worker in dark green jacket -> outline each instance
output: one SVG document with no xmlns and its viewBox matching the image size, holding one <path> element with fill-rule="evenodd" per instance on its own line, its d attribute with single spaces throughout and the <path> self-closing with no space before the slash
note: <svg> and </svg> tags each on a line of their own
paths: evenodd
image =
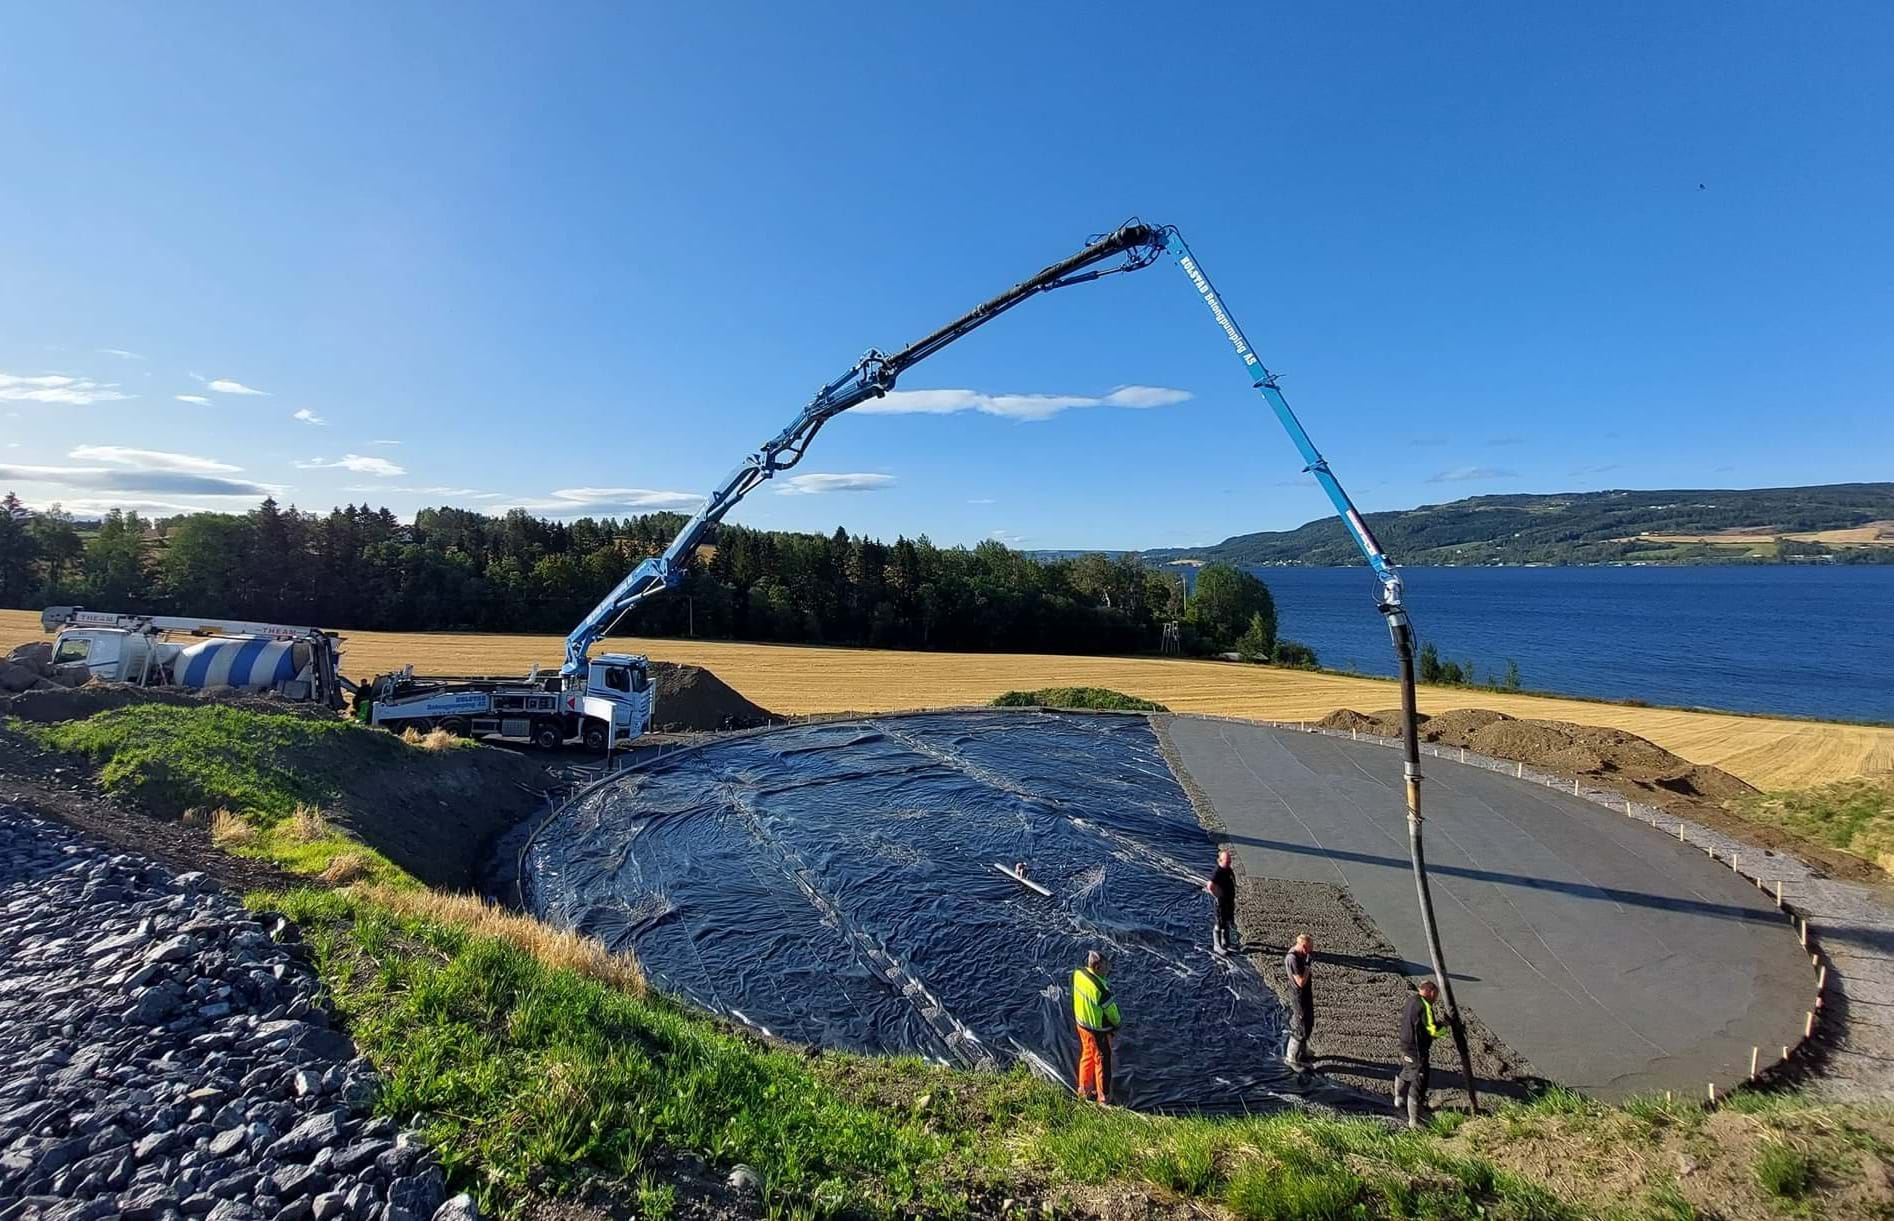
<svg viewBox="0 0 1894 1221">
<path fill-rule="evenodd" d="M 1445 1031 L 1444 1018 L 1436 1009 L 1438 990 L 1434 979 L 1423 979 L 1407 1002 L 1400 1031 L 1401 1065 L 1394 1084 L 1394 1101 L 1397 1111 L 1404 1109 L 1410 1129 L 1418 1127 L 1425 1106 L 1430 1083 L 1429 1057 L 1433 1040 Z"/>
</svg>

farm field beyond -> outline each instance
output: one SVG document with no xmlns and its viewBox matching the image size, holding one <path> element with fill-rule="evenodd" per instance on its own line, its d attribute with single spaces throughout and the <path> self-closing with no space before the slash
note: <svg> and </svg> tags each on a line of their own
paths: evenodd
<svg viewBox="0 0 1894 1221">
<path fill-rule="evenodd" d="M 702 665 L 762 706 L 787 715 L 845 711 L 869 712 L 985 703 L 1006 690 L 1098 685 L 1160 701 L 1176 711 L 1284 720 L 1314 720 L 1341 706 L 1369 712 L 1396 706 L 1399 694 L 1393 681 L 1198 660 L 1025 654 L 957 654 L 612 637 L 611 649 L 644 653 L 656 660 Z M 1478 705 L 1517 716 L 1607 725 L 1643 736 L 1694 762 L 1718 766 L 1761 788 L 1789 788 L 1894 770 L 1894 728 L 1647 708 L 1479 690 L 1423 687 L 1419 698 L 1423 712 Z M 357 680 L 413 663 L 419 673 L 522 674 L 533 664 L 554 668 L 561 657 L 563 639 L 554 636 L 421 633 L 345 632 L 343 671 Z M 0 651 L 43 637 L 35 612 L 0 610 Z"/>
</svg>

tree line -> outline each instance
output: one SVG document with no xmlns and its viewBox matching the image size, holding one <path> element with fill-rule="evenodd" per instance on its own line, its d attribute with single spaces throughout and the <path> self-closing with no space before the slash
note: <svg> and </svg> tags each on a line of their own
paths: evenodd
<svg viewBox="0 0 1894 1221">
<path fill-rule="evenodd" d="M 282 508 L 271 498 L 244 514 L 196 513 L 156 521 L 115 509 L 93 526 L 56 511 L 29 514 L 10 492 L 0 503 L 0 605 L 26 609 L 73 603 L 103 610 L 303 623 L 340 630 L 567 632 L 639 562 L 664 550 L 686 519 L 670 513 L 562 522 L 515 510 L 498 517 L 452 508 L 424 509 L 407 525 L 385 508 L 349 505 L 323 515 Z M 1182 581 L 1131 556 L 1040 560 L 990 540 L 972 548 L 935 546 L 926 536 L 887 543 L 838 530 L 829 535 L 754 530 L 725 523 L 690 559 L 682 585 L 635 608 L 616 629 L 625 634 L 968 651 L 993 650 L 1084 654 L 1157 652 L 1168 622 L 1177 622 L 1184 651 L 1272 659 L 1278 651 L 1274 602 L 1256 577 L 1224 565 L 1206 566 L 1187 605 Z"/>
</svg>

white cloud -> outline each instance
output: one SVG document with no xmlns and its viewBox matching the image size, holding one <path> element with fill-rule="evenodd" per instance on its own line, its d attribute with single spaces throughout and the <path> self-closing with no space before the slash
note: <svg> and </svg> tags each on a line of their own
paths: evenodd
<svg viewBox="0 0 1894 1221">
<path fill-rule="evenodd" d="M 253 388 L 234 380 L 221 378 L 205 382 L 207 388 L 217 393 L 233 395 L 266 396 L 269 392 Z"/>
<path fill-rule="evenodd" d="M 1515 478 L 1517 473 L 1509 470 L 1479 466 L 1462 466 L 1437 473 L 1426 480 L 1430 483 L 1480 481 Z"/>
<path fill-rule="evenodd" d="M 128 360 L 142 360 L 146 359 L 142 354 L 127 350 L 112 348 L 97 349 L 101 353 Z"/>
<path fill-rule="evenodd" d="M 293 415 L 293 419 L 317 426 L 326 426 L 327 421 L 312 411 L 306 408 L 297 410 Z"/>
<path fill-rule="evenodd" d="M 218 460 L 166 451 L 157 451 L 115 446 L 79 446 L 69 452 L 68 457 L 76 459 L 110 463 L 142 469 L 207 473 L 234 472 L 242 468 Z"/>
<path fill-rule="evenodd" d="M 77 406 L 85 406 L 98 402 L 126 400 L 135 397 L 118 391 L 116 383 L 101 383 L 91 379 L 52 374 L 35 376 L 25 376 L 0 373 L 0 400 L 22 401 Z"/>
<path fill-rule="evenodd" d="M 982 498 L 975 498 L 969 499 L 966 503 L 973 505 L 991 505 L 997 503 L 995 499 L 990 497 L 984 497 Z"/>
<path fill-rule="evenodd" d="M 380 446 L 399 446 L 403 444 L 401 440 L 378 439 L 370 442 L 371 445 Z"/>
<path fill-rule="evenodd" d="M 195 395 L 185 395 L 181 394 L 173 396 L 178 401 L 202 406 L 206 406 L 210 404 L 210 400 L 206 397 Z"/>
<path fill-rule="evenodd" d="M 384 459 L 377 457 L 348 454 L 342 458 L 333 461 L 318 459 L 294 463 L 298 469 L 345 469 L 360 474 L 366 474 L 386 478 L 407 474 L 406 469 Z"/>
<path fill-rule="evenodd" d="M 832 492 L 861 492 L 881 490 L 894 485 L 896 481 L 893 476 L 885 474 L 859 473 L 834 474 L 826 473 L 810 473 L 787 478 L 777 489 L 781 495 L 814 495 Z"/>
<path fill-rule="evenodd" d="M 557 517 L 603 516 L 660 511 L 694 511 L 702 506 L 705 498 L 700 495 L 674 491 L 628 488 L 570 488 L 552 491 L 548 500 L 513 503 L 495 506 L 500 511 L 516 508 Z"/>
<path fill-rule="evenodd" d="M 103 499 L 82 497 L 58 501 L 63 511 L 82 517 L 100 517 L 115 508 L 148 516 L 160 516 L 217 511 L 229 511 L 232 506 L 211 507 L 206 505 L 157 500 L 130 498 Z M 43 502 L 38 508 L 50 508 L 52 502 Z"/>
<path fill-rule="evenodd" d="M 277 489 L 258 483 L 185 469 L 154 467 L 138 469 L 95 467 L 63 467 L 0 464 L 0 478 L 64 488 L 114 492 L 120 491 L 173 493 L 256 498 L 273 494 Z"/>
<path fill-rule="evenodd" d="M 1029 541 L 1029 537 L 1004 530 L 995 530 L 989 533 L 988 538 L 1001 543 L 1009 547 L 1018 547 Z"/>
<path fill-rule="evenodd" d="M 508 493 L 482 491 L 477 489 L 442 486 L 362 485 L 348 485 L 339 490 L 346 492 L 396 493 L 419 495 L 437 495 L 471 499 L 507 499 Z"/>
<path fill-rule="evenodd" d="M 1189 391 L 1129 384 L 1116 389 L 1103 397 L 1091 396 L 1040 394 L 990 395 L 966 389 L 897 390 L 880 399 L 871 400 L 854 409 L 859 414 L 949 414 L 968 410 L 1024 421 L 1045 420 L 1068 409 L 1104 406 L 1143 409 L 1172 405 L 1192 399 Z"/>
</svg>

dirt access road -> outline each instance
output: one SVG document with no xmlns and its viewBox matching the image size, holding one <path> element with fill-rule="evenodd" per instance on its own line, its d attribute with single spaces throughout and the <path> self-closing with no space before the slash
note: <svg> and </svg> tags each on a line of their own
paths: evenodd
<svg viewBox="0 0 1894 1221">
<path fill-rule="evenodd" d="M 930 653 L 614 637 L 611 647 L 660 660 L 706 666 L 752 701 L 786 715 L 846 711 L 875 712 L 984 703 L 1008 689 L 1099 685 L 1161 701 L 1175 711 L 1285 720 L 1317 720 L 1340 706 L 1372 711 L 1396 706 L 1399 694 L 1391 681 L 1186 659 Z M 1797 787 L 1894 769 L 1894 728 L 1623 706 L 1556 698 L 1423 687 L 1419 706 L 1430 714 L 1475 705 L 1516 716 L 1603 725 L 1638 734 L 1694 762 L 1720 767 L 1763 789 Z M 423 673 L 524 673 L 534 662 L 552 668 L 561 658 L 563 640 L 553 636 L 428 633 L 346 632 L 343 672 L 361 678 L 412 663 Z M 35 612 L 0 611 L 0 653 L 26 640 L 43 639 Z"/>
</svg>

